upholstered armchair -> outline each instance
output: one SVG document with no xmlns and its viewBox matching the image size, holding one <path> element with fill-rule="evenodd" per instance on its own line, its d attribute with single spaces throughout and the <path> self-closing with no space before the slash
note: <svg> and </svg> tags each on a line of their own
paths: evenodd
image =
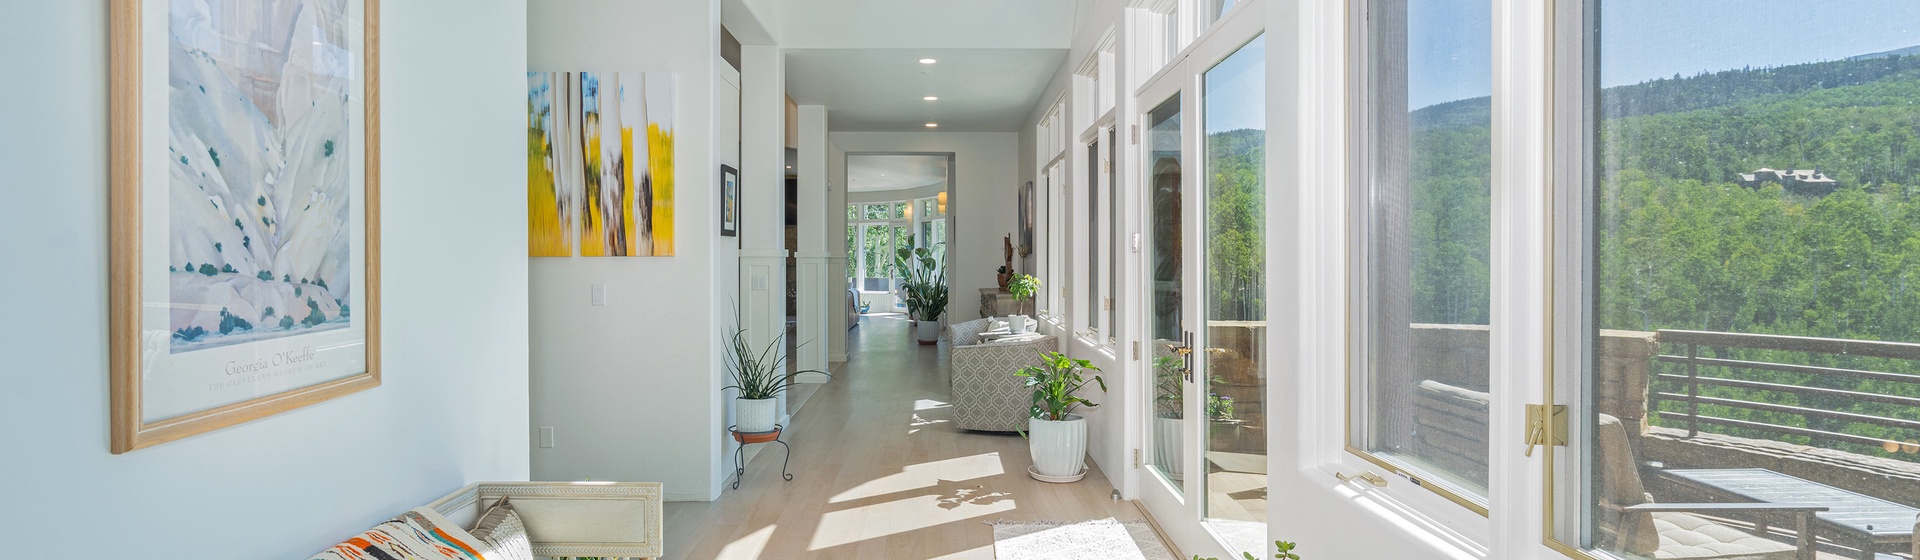
<svg viewBox="0 0 1920 560">
<path fill-rule="evenodd" d="M 981 319 L 950 325 L 951 351 L 950 357 L 953 422 L 961 429 L 1006 432 L 1026 429 L 1032 391 L 1024 387 L 1024 378 L 1013 375 L 1023 367 L 1043 365 L 1040 354 L 1058 350 L 1058 339 L 1050 336 L 1018 342 L 984 342 L 981 335 L 988 330 L 988 319 Z"/>
</svg>

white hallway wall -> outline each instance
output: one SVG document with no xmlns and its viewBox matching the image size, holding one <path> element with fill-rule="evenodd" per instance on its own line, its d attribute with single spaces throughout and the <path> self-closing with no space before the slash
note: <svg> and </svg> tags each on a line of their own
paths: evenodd
<svg viewBox="0 0 1920 560">
<path fill-rule="evenodd" d="M 1 378 L 0 469 L 11 505 L 0 514 L 0 540 L 59 544 L 97 556 L 171 558 L 301 558 L 472 481 L 524 479 L 528 475 L 526 216 L 524 138 L 525 1 L 521 0 L 411 0 L 382 6 L 384 386 L 259 421 L 117 456 L 108 453 L 107 2 L 7 2 L 0 9 L 0 50 L 34 55 L 9 57 L 4 65 L 10 75 L 35 77 L 0 86 L 0 168 L 9 202 L 0 205 L 0 261 L 32 264 L 39 272 L 0 275 L 0 310 L 17 319 L 0 323 Z"/>
<path fill-rule="evenodd" d="M 532 476 L 539 480 L 624 480 L 664 482 L 669 500 L 709 500 L 718 496 L 721 480 L 725 407 L 721 403 L 721 330 L 729 326 L 714 319 L 731 316 L 739 261 L 736 238 L 718 237 L 715 219 L 718 173 L 715 103 L 721 4 L 719 0 L 536 0 L 527 13 L 527 65 L 514 71 L 654 71 L 672 72 L 674 83 L 676 256 L 668 257 L 530 257 L 532 428 L 554 427 L 556 447 L 532 449 Z M 590 306 L 589 293 L 593 283 L 607 286 L 606 306 Z"/>
<path fill-rule="evenodd" d="M 950 227 L 948 252 L 955 258 L 949 274 L 951 295 L 948 318 L 955 322 L 978 318 L 979 289 L 997 286 L 996 270 L 1003 262 L 1001 238 L 1014 230 L 1017 206 L 1016 174 L 1018 133 L 931 132 L 830 132 L 831 150 L 829 154 L 830 184 L 829 196 L 840 202 L 858 197 L 858 193 L 846 193 L 846 155 L 862 153 L 954 153 L 955 173 L 949 200 Z M 844 240 L 844 205 L 830 200 L 829 216 L 839 216 L 838 221 L 829 225 L 829 235 Z"/>
</svg>

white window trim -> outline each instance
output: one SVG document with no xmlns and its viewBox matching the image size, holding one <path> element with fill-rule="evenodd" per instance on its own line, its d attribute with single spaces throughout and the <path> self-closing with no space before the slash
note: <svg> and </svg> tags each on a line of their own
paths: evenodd
<svg viewBox="0 0 1920 560">
<path fill-rule="evenodd" d="M 1524 403 L 1538 402 L 1543 394 L 1548 293 L 1545 183 L 1548 171 L 1548 8 L 1526 0 L 1493 0 L 1493 230 L 1490 321 L 1495 327 L 1490 350 L 1491 422 L 1489 512 L 1485 517 L 1396 476 L 1385 489 L 1337 482 L 1335 473 L 1380 472 L 1378 466 L 1348 451 L 1346 422 L 1313 422 L 1297 436 L 1308 476 L 1326 476 L 1320 483 L 1349 495 L 1388 529 L 1427 546 L 1435 556 L 1452 558 L 1555 559 L 1567 557 L 1544 544 L 1544 454 L 1524 455 Z M 1345 308 L 1350 290 L 1349 170 L 1349 118 L 1341 111 L 1327 111 L 1330 100 L 1352 101 L 1344 87 L 1356 67 L 1348 67 L 1352 10 L 1360 0 L 1349 0 L 1345 6 L 1300 5 L 1291 21 L 1298 41 L 1273 41 L 1276 58 L 1290 57 L 1269 87 L 1295 90 L 1293 101 L 1319 108 L 1277 117 L 1273 130 L 1286 130 L 1298 136 L 1278 140 L 1292 146 L 1269 166 L 1300 174 L 1296 184 L 1338 184 L 1341 189 L 1296 189 L 1287 200 L 1274 196 L 1275 215 L 1297 217 L 1296 230 L 1282 234 L 1312 241 L 1298 244 L 1295 263 L 1275 262 L 1272 274 L 1296 277 L 1298 299 L 1286 303 L 1304 322 L 1290 328 L 1299 350 L 1295 363 L 1279 366 L 1302 372 L 1341 372 L 1337 375 L 1302 375 L 1298 380 L 1301 418 L 1347 418 L 1347 332 L 1355 327 Z"/>
</svg>

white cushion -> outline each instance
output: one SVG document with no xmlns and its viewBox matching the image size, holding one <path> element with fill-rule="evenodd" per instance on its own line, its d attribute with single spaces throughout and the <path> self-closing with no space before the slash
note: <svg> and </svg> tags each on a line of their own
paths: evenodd
<svg viewBox="0 0 1920 560">
<path fill-rule="evenodd" d="M 1692 560 L 1790 560 L 1796 557 L 1796 548 L 1792 545 L 1765 538 L 1690 514 L 1675 512 L 1658 512 L 1653 514 L 1653 521 L 1661 542 L 1653 557 L 1657 559 Z"/>
</svg>

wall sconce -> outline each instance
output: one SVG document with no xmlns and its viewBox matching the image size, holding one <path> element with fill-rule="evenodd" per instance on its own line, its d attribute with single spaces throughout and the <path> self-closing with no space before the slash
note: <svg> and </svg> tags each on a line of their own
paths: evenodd
<svg viewBox="0 0 1920 560">
<path fill-rule="evenodd" d="M 947 192 L 943 190 L 937 194 L 937 200 L 938 212 L 943 215 L 947 213 Z"/>
</svg>

